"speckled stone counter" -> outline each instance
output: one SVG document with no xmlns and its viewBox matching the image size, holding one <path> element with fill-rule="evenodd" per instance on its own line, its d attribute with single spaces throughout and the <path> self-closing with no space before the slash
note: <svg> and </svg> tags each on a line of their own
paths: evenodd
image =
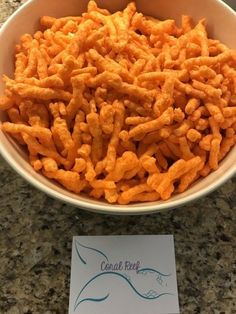
<svg viewBox="0 0 236 314">
<path fill-rule="evenodd" d="M 24 313 L 63 314 L 68 312 L 71 246 L 73 235 L 103 235 L 126 234 L 174 234 L 175 241 L 177 272 L 181 313 L 186 314 L 200 313 L 205 314 L 236 314 L 236 178 L 229 181 L 217 191 L 193 204 L 173 210 L 149 216 L 107 216 L 89 213 L 54 200 L 32 187 L 21 178 L 0 158 L 0 313 L 13 314 Z M 0 0 L 0 23 L 19 6 L 20 1 L 12 1 Z"/>
</svg>

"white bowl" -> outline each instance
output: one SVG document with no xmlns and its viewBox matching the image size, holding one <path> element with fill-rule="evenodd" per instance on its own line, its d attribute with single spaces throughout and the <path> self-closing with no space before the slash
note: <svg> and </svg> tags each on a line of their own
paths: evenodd
<svg viewBox="0 0 236 314">
<path fill-rule="evenodd" d="M 37 188 L 51 196 L 64 202 L 92 211 L 117 214 L 144 214 L 156 212 L 164 209 L 173 208 L 193 201 L 211 192 L 221 185 L 236 173 L 236 146 L 221 163 L 219 169 L 203 179 L 201 179 L 185 192 L 181 194 L 173 196 L 170 200 L 126 205 L 112 205 L 101 201 L 97 201 L 87 197 L 76 195 L 68 191 L 34 171 L 27 159 L 26 153 L 8 136 L 0 131 L 0 152 L 5 159 L 20 175 Z M 136 0 L 138 10 L 146 14 L 166 19 L 173 18 L 178 21 L 180 18 L 181 14 L 187 14 L 192 16 L 195 21 L 205 17 L 207 21 L 210 36 L 218 39 L 232 48 L 236 48 L 235 30 L 236 28 L 236 13 L 229 7 L 221 1 L 217 0 L 180 0 L 176 1 L 170 0 L 156 0 L 154 1 Z M 40 17 L 44 15 L 48 15 L 59 17 L 70 15 L 79 15 L 86 10 L 87 0 L 34 0 L 26 3 L 17 11 L 11 16 L 1 29 L 0 34 L 0 45 L 1 49 L 0 62 L 0 77 L 4 73 L 12 77 L 13 72 L 13 60 L 14 46 L 18 41 L 21 34 L 35 32 L 39 26 L 38 22 Z M 112 11 L 123 9 L 128 1 L 124 0 L 105 0 L 103 1 L 98 1 L 98 4 Z M 3 113 L 0 113 L 0 120 L 4 121 L 5 117 Z M 3 92 L 3 84 L 0 79 L 0 92 Z"/>
</svg>

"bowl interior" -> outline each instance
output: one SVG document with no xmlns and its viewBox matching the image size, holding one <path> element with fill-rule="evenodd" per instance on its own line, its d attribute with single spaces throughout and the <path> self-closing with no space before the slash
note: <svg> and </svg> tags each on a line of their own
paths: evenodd
<svg viewBox="0 0 236 314">
<path fill-rule="evenodd" d="M 32 184 L 46 193 L 65 202 L 81 207 L 96 211 L 105 212 L 111 212 L 121 214 L 133 213 L 131 214 L 148 213 L 167 208 L 175 207 L 208 193 L 220 185 L 236 172 L 236 146 L 221 163 L 219 169 L 207 177 L 196 182 L 192 187 L 182 194 L 173 196 L 169 201 L 164 201 L 146 203 L 132 204 L 127 206 L 113 205 L 100 201 L 93 200 L 85 196 L 79 196 L 69 192 L 34 171 L 28 162 L 27 153 L 9 137 L 0 131 L 0 151 L 4 157 L 16 171 Z M 174 0 L 164 0 L 148 1 L 136 0 L 138 10 L 145 14 L 164 19 L 171 18 L 180 21 L 181 14 L 189 14 L 197 21 L 202 18 L 206 18 L 210 36 L 218 39 L 232 48 L 236 48 L 236 41 L 232 30 L 236 29 L 236 16 L 235 12 L 222 2 L 217 0 L 198 1 L 194 0 L 178 0 L 178 6 Z M 86 10 L 87 0 L 48 0 L 46 6 L 44 0 L 33 0 L 22 6 L 8 21 L 2 28 L 0 32 L 0 45 L 1 49 L 0 64 L 0 76 L 7 73 L 11 78 L 13 74 L 14 58 L 14 47 L 22 33 L 34 33 L 39 27 L 39 18 L 43 15 L 51 15 L 57 17 L 72 15 L 79 15 Z M 115 11 L 124 8 L 128 1 L 124 0 L 103 0 L 97 1 L 99 6 L 107 8 L 111 11 Z M 0 121 L 4 121 L 6 117 L 4 113 L 0 112 Z M 0 92 L 4 91 L 1 77 L 0 80 Z"/>
</svg>

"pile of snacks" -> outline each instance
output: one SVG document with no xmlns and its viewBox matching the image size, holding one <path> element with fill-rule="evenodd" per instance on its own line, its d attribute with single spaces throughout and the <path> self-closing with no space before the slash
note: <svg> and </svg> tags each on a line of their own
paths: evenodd
<svg viewBox="0 0 236 314">
<path fill-rule="evenodd" d="M 41 30 L 32 35 L 24 34 L 16 48 L 15 75 L 14 80 L 4 76 L 6 86 L 5 94 L 0 97 L 0 109 L 6 111 L 10 122 L 4 122 L 1 127 L 3 131 L 8 133 L 28 149 L 30 162 L 36 171 L 40 171 L 44 176 L 57 181 L 67 189 L 76 193 L 84 193 L 96 199 L 104 198 L 111 203 L 127 204 L 133 202 L 154 201 L 159 199 L 166 200 L 174 193 L 181 193 L 200 177 L 204 177 L 218 168 L 219 163 L 236 143 L 236 53 L 217 40 L 208 39 L 204 19 L 193 28 L 190 16 L 182 16 L 182 25 L 178 28 L 174 20 L 159 20 L 136 12 L 135 3 L 131 2 L 124 10 L 112 14 L 105 9 L 98 8 L 94 1 L 89 1 L 87 12 L 78 17 L 70 16 L 57 19 L 52 17 L 44 16 L 40 20 Z"/>
</svg>

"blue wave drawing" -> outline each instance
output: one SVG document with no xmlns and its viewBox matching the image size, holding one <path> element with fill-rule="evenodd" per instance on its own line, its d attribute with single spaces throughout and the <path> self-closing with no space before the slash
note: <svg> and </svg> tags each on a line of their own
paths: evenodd
<svg viewBox="0 0 236 314">
<path fill-rule="evenodd" d="M 109 292 L 105 297 L 99 298 L 87 298 L 82 300 L 78 303 L 76 307 L 78 307 L 81 303 L 90 301 L 91 302 L 102 302 L 106 300 L 109 296 Z M 76 309 L 75 307 L 74 312 Z"/>
<path fill-rule="evenodd" d="M 122 275 L 127 278 L 127 281 L 128 279 L 131 283 L 131 278 L 128 274 L 124 273 Z"/>
<path fill-rule="evenodd" d="M 105 298 L 93 299 L 89 298 L 83 299 L 79 301 L 79 299 L 82 293 L 86 288 L 88 286 L 98 278 L 102 276 L 116 276 L 122 278 L 139 297 L 148 300 L 154 300 L 160 298 L 161 296 L 168 295 L 174 295 L 171 293 L 162 293 L 158 294 L 156 291 L 152 290 L 148 291 L 148 292 L 143 294 L 137 290 L 131 282 L 123 275 L 119 273 L 115 272 L 103 272 L 98 274 L 89 280 L 84 286 L 79 293 L 75 301 L 74 308 L 74 312 L 82 302 L 88 301 L 101 300 L 100 302 L 108 298 L 109 294 L 104 297 Z"/>
<path fill-rule="evenodd" d="M 159 295 L 158 294 L 155 290 L 149 290 L 147 293 L 143 294 L 144 296 L 149 297 L 153 297 L 153 298 Z"/>
<path fill-rule="evenodd" d="M 79 258 L 83 264 L 87 264 L 86 260 L 82 257 L 79 251 L 79 247 L 82 247 L 92 251 L 94 251 L 99 254 L 103 256 L 107 261 L 108 263 L 109 261 L 107 257 L 104 253 L 97 249 L 90 247 L 86 246 L 82 244 L 77 240 L 75 240 L 75 246 L 76 252 Z"/>
<path fill-rule="evenodd" d="M 149 274 L 155 274 L 156 276 L 155 280 L 159 283 L 162 287 L 164 283 L 164 278 L 167 277 L 171 276 L 171 274 L 166 274 L 162 273 L 159 271 L 155 269 L 151 268 L 142 268 L 137 271 L 137 274 L 142 274 L 143 276 L 147 276 Z M 167 287 L 167 283 L 165 283 L 166 288 Z"/>
<path fill-rule="evenodd" d="M 153 274 L 154 273 L 155 273 L 164 277 L 168 277 L 172 275 L 170 274 L 164 274 L 159 271 L 152 268 L 144 268 L 140 269 L 136 272 L 141 274 L 143 275 L 147 275 L 149 273 Z"/>
</svg>

